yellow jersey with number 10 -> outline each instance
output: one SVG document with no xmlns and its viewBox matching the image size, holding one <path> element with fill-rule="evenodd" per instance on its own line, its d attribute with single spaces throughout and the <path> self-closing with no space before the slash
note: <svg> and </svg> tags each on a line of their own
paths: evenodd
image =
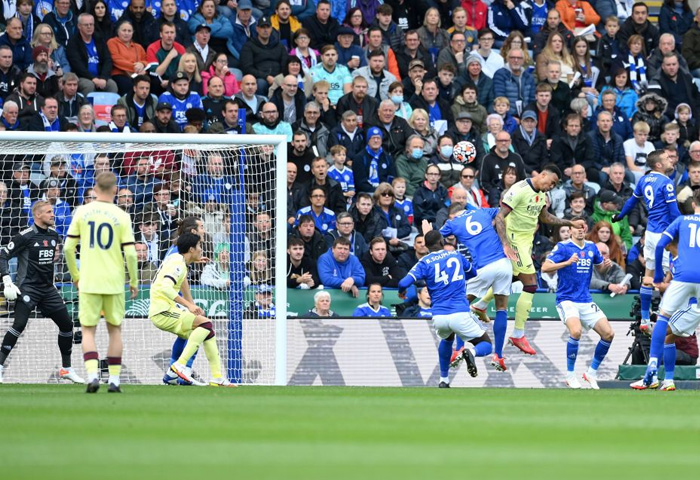
<svg viewBox="0 0 700 480">
<path fill-rule="evenodd" d="M 546 194 L 535 189 L 530 179 L 525 179 L 514 184 L 510 188 L 504 195 L 502 202 L 512 210 L 505 220 L 507 233 L 526 233 L 534 236 L 542 209 L 546 207 Z"/>
<path fill-rule="evenodd" d="M 124 246 L 133 245 L 135 241 L 130 216 L 116 205 L 101 201 L 95 201 L 77 208 L 74 215 L 67 234 L 71 238 L 79 238 L 80 244 L 79 287 L 82 293 L 109 295 L 124 294 L 126 281 L 125 268 L 125 262 L 122 252 Z"/>
</svg>

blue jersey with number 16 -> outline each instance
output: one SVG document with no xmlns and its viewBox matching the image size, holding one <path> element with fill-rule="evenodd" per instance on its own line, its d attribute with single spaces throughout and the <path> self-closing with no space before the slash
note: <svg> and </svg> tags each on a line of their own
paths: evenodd
<svg viewBox="0 0 700 480">
<path fill-rule="evenodd" d="M 453 219 L 448 221 L 439 231 L 445 237 L 452 235 L 456 237 L 459 243 L 466 246 L 471 254 L 475 267 L 479 269 L 494 262 L 506 257 L 499 237 L 492 223 L 498 213 L 498 209 L 492 208 L 486 208 L 477 210 L 465 211 Z"/>
<path fill-rule="evenodd" d="M 673 239 L 678 238 L 677 256 L 673 263 L 673 279 L 677 281 L 691 283 L 700 283 L 700 271 L 698 259 L 700 256 L 700 215 L 686 215 L 675 219 L 663 234 Z"/>
<path fill-rule="evenodd" d="M 466 297 L 466 280 L 476 276 L 476 270 L 464 256 L 458 252 L 441 250 L 436 252 L 432 252 L 422 258 L 408 273 L 415 281 L 424 280 L 430 293 L 433 315 L 445 315 L 469 311 L 469 303 Z"/>
<path fill-rule="evenodd" d="M 635 198 L 643 200 L 648 210 L 648 218 L 647 231 L 655 233 L 662 233 L 675 218 L 670 205 L 676 203 L 675 189 L 672 181 L 666 176 L 658 172 L 652 171 L 640 179 L 636 186 L 633 194 Z"/>
</svg>

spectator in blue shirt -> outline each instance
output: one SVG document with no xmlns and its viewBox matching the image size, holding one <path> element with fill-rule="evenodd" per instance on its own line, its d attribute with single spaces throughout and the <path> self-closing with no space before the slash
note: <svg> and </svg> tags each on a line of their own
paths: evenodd
<svg viewBox="0 0 700 480">
<path fill-rule="evenodd" d="M 389 309 L 381 304 L 383 297 L 383 292 L 381 284 L 377 283 L 372 283 L 368 286 L 367 295 L 367 302 L 360 305 L 354 310 L 353 315 L 355 317 L 391 317 L 391 313 Z"/>
<path fill-rule="evenodd" d="M 358 285 L 363 285 L 365 280 L 365 273 L 359 259 L 355 256 L 350 254 L 350 241 L 343 237 L 339 237 L 334 241 L 332 249 L 320 256 L 318 262 L 318 271 L 321 282 L 327 288 L 333 288 L 340 289 L 351 294 L 357 298 L 359 293 Z"/>
</svg>

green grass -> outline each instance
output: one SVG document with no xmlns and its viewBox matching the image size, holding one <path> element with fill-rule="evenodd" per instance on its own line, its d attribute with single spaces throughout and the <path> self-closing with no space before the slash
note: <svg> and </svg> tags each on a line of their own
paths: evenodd
<svg viewBox="0 0 700 480">
<path fill-rule="evenodd" d="M 672 474 L 674 478 L 696 478 L 700 467 L 700 391 L 661 392 L 474 389 L 243 387 L 237 389 L 125 386 L 123 395 L 107 394 L 104 387 L 97 395 L 84 395 L 82 386 L 54 385 L 1 385 L 0 392 L 0 467 L 4 479 L 123 479 L 144 478 L 167 479 L 363 479 L 450 478 L 530 478 L 547 479 L 646 478 Z"/>
</svg>

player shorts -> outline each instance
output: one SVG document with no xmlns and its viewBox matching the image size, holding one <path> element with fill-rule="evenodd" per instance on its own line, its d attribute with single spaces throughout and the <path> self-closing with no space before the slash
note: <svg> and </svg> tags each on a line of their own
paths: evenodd
<svg viewBox="0 0 700 480">
<path fill-rule="evenodd" d="M 496 295 L 510 295 L 513 273 L 513 269 L 511 261 L 507 258 L 504 258 L 478 269 L 477 276 L 468 280 L 467 285 L 467 293 L 479 298 L 483 297 L 487 292 L 489 288 L 493 287 L 493 293 Z"/>
<path fill-rule="evenodd" d="M 694 334 L 697 328 L 700 324 L 700 309 L 697 304 L 694 304 L 686 307 L 683 309 L 676 312 L 669 320 L 669 326 L 674 335 L 684 337 L 688 337 Z"/>
<path fill-rule="evenodd" d="M 174 334 L 185 339 L 189 337 L 193 329 L 193 324 L 196 316 L 188 310 L 181 309 L 177 307 L 173 307 L 168 310 L 154 315 L 150 317 L 153 324 L 160 329 Z"/>
<path fill-rule="evenodd" d="M 656 268 L 655 249 L 663 233 L 656 233 L 646 231 L 645 238 L 644 251 L 643 251 L 646 267 L 649 270 L 655 270 Z M 668 250 L 665 250 L 662 265 L 665 273 L 668 271 L 669 267 L 670 254 Z"/>
<path fill-rule="evenodd" d="M 700 284 L 694 283 L 690 283 L 672 280 L 669 285 L 662 298 L 659 306 L 659 310 L 671 315 L 678 311 L 687 307 L 690 298 L 694 297 L 700 299 Z"/>
<path fill-rule="evenodd" d="M 79 291 L 79 321 L 82 326 L 90 327 L 94 327 L 98 325 L 100 319 L 103 314 L 107 323 L 116 326 L 120 326 L 124 317 L 125 311 L 125 294 L 98 294 L 86 293 Z"/>
<path fill-rule="evenodd" d="M 533 236 L 532 234 L 517 232 L 518 233 L 511 232 L 507 234 L 511 247 L 514 251 L 518 259 L 512 262 L 513 275 L 516 276 L 520 274 L 535 274 L 536 272 L 532 258 Z"/>
<path fill-rule="evenodd" d="M 21 293 L 17 300 L 22 302 L 28 307 L 30 311 L 38 307 L 42 314 L 47 317 L 52 317 L 57 311 L 66 310 L 65 302 L 53 284 L 43 288 L 38 288 L 32 285 L 23 284 L 20 289 Z"/>
<path fill-rule="evenodd" d="M 566 320 L 570 318 L 578 318 L 585 329 L 588 330 L 593 329 L 598 321 L 606 317 L 600 308 L 594 302 L 582 303 L 578 303 L 570 301 L 561 301 L 556 307 L 561 321 L 566 325 Z"/>
<path fill-rule="evenodd" d="M 481 337 L 485 332 L 477 318 L 470 312 L 459 312 L 457 313 L 442 315 L 433 315 L 433 325 L 438 336 L 443 339 L 448 338 L 453 332 L 461 338 L 466 341 Z"/>
</svg>

